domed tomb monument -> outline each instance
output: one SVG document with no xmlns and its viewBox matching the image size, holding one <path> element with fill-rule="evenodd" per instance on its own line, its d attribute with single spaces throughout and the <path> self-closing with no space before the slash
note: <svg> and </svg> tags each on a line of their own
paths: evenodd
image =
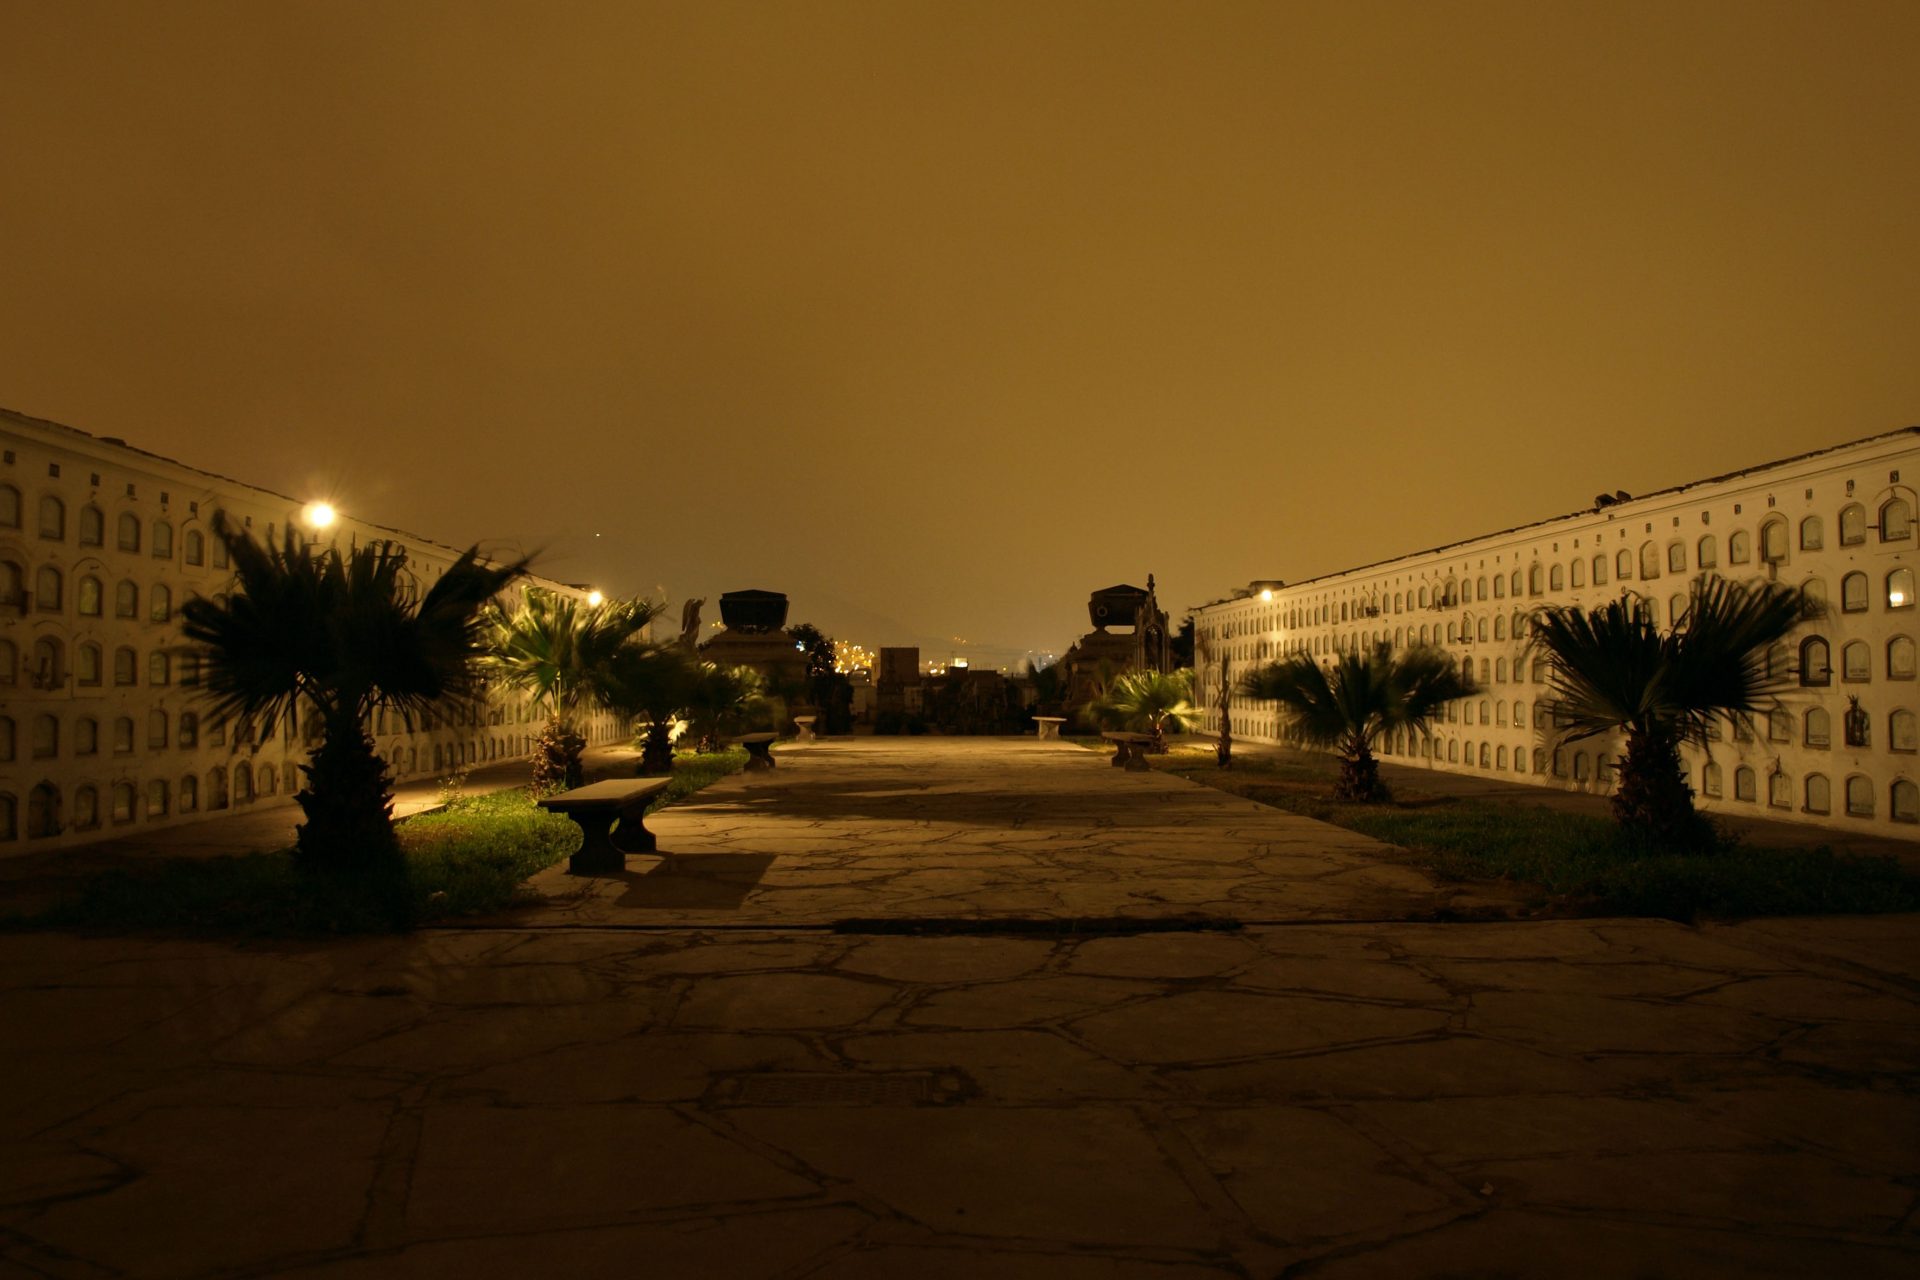
<svg viewBox="0 0 1920 1280">
<path fill-rule="evenodd" d="M 1080 638 L 1059 661 L 1068 679 L 1068 704 L 1076 709 L 1098 695 L 1102 681 L 1130 670 L 1172 671 L 1173 667 L 1168 614 L 1158 606 L 1154 576 L 1149 573 L 1145 589 L 1124 583 L 1092 592 L 1087 607 L 1094 630 Z"/>
<path fill-rule="evenodd" d="M 788 597 L 782 592 L 751 589 L 722 593 L 719 604 L 724 629 L 698 647 L 702 659 L 723 667 L 750 667 L 766 679 L 769 691 L 790 701 L 803 701 L 807 658 L 785 626 L 788 612 Z"/>
</svg>

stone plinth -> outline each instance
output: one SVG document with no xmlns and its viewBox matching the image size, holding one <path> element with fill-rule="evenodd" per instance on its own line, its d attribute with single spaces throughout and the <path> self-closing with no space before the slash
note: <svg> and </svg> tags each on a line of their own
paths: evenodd
<svg viewBox="0 0 1920 1280">
<path fill-rule="evenodd" d="M 788 632 L 781 630 L 762 632 L 744 632 L 727 628 L 700 647 L 700 657 L 724 668 L 744 666 L 753 669 L 767 679 L 770 685 L 778 686 L 805 679 L 805 655 Z"/>
</svg>

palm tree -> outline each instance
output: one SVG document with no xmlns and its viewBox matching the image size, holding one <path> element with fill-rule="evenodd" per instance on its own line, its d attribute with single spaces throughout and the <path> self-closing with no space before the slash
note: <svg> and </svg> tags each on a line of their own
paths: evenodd
<svg viewBox="0 0 1920 1280">
<path fill-rule="evenodd" d="M 1127 672 L 1115 678 L 1100 702 L 1108 711 L 1108 719 L 1151 735 L 1150 753 L 1161 754 L 1166 751 L 1165 732 L 1169 727 L 1180 733 L 1197 713 L 1191 704 L 1191 672 L 1185 670 L 1172 673 L 1144 670 Z"/>
<path fill-rule="evenodd" d="M 1744 584 L 1709 574 L 1695 580 L 1685 620 L 1663 634 L 1655 627 L 1642 600 L 1629 594 L 1597 608 L 1547 607 L 1534 612 L 1531 645 L 1547 658 L 1562 743 L 1624 730 L 1628 739 L 1611 808 L 1620 826 L 1649 843 L 1696 848 L 1711 843 L 1712 831 L 1696 811 L 1679 752 L 1683 743 L 1705 745 L 1717 717 L 1746 728 L 1755 713 L 1769 707 L 1790 679 L 1784 670 L 1769 672 L 1768 651 L 1802 623 L 1824 616 L 1825 606 L 1801 590 L 1759 580 Z"/>
<path fill-rule="evenodd" d="M 1213 694 L 1219 717 L 1219 729 L 1216 741 L 1216 762 L 1220 768 L 1231 768 L 1232 740 L 1231 701 L 1234 688 L 1231 673 L 1231 654 L 1228 646 L 1222 646 L 1216 662 L 1210 663 L 1218 668 L 1210 677 L 1209 686 Z M 1196 643 L 1203 658 L 1213 659 L 1212 646 L 1203 638 L 1197 638 Z"/>
<path fill-rule="evenodd" d="M 712 663 L 701 663 L 692 683 L 686 706 L 701 751 L 717 749 L 719 735 L 764 710 L 766 704 L 764 681 L 755 669 L 747 667 L 724 668 Z"/>
<path fill-rule="evenodd" d="M 1342 760 L 1335 796 L 1343 801 L 1374 802 L 1389 799 L 1388 789 L 1380 781 L 1372 747 L 1380 735 L 1404 729 L 1426 735 L 1431 721 L 1447 703 L 1472 694 L 1474 687 L 1446 652 L 1422 645 L 1396 653 L 1382 644 L 1366 652 L 1344 652 L 1326 669 L 1308 654 L 1294 654 L 1259 668 L 1242 679 L 1237 689 L 1243 696 L 1279 702 L 1287 737 L 1311 746 L 1336 749 Z"/>
<path fill-rule="evenodd" d="M 609 707 L 611 663 L 622 649 L 638 642 L 642 631 L 665 607 L 648 600 L 612 600 L 596 605 L 540 588 L 526 588 L 520 607 L 511 612 L 496 604 L 488 612 L 488 651 L 483 667 L 499 686 L 528 694 L 534 706 L 546 712 L 549 720 L 534 749 L 533 782 L 536 790 L 571 789 L 584 782 L 581 754 L 586 744 L 578 729 L 579 717 L 592 709 Z"/>
<path fill-rule="evenodd" d="M 674 718 L 688 707 L 701 674 L 701 665 L 680 646 L 631 643 L 614 651 L 604 677 L 606 705 L 616 713 L 633 721 L 647 722 L 639 773 L 645 776 L 672 772 L 672 725 Z"/>
<path fill-rule="evenodd" d="M 1110 660 L 1103 658 L 1097 660 L 1087 679 L 1086 687 L 1090 699 L 1078 707 L 1077 715 L 1083 724 L 1095 730 L 1117 730 L 1123 727 L 1124 719 L 1111 704 L 1109 697 L 1120 673 Z M 1074 696 L 1069 682 L 1068 698 Z"/>
<path fill-rule="evenodd" d="M 482 648 L 484 611 L 492 597 L 525 572 L 525 561 L 489 566 L 471 547 L 421 593 L 397 544 L 382 540 L 341 553 L 337 548 L 317 549 L 288 529 L 280 547 L 263 546 L 216 512 L 212 526 L 231 554 L 236 589 L 225 599 L 194 597 L 182 607 L 182 631 L 204 666 L 202 695 L 219 715 L 262 722 L 299 711 L 319 717 L 321 743 L 303 770 L 307 785 L 296 797 L 307 819 L 298 829 L 295 857 L 307 868 L 327 869 L 398 865 L 399 849 L 391 827 L 390 779 L 365 728 L 371 713 L 385 706 L 410 718 L 445 700 L 478 695 L 475 660 Z"/>
</svg>

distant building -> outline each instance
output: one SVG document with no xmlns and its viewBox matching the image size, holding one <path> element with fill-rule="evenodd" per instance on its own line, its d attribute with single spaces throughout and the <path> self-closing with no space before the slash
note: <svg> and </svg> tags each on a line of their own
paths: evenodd
<svg viewBox="0 0 1920 1280">
<path fill-rule="evenodd" d="M 1587 510 L 1299 583 L 1261 582 L 1197 609 L 1196 703 L 1205 705 L 1200 728 L 1218 730 L 1215 702 L 1223 658 L 1236 680 L 1263 662 L 1294 652 L 1330 657 L 1368 645 L 1436 644 L 1455 654 L 1482 692 L 1452 706 L 1431 741 L 1400 735 L 1385 744 L 1387 757 L 1440 769 L 1594 793 L 1610 791 L 1619 742 L 1589 741 L 1554 750 L 1545 664 L 1525 653 L 1527 613 L 1540 604 L 1595 606 L 1628 589 L 1644 597 L 1662 625 L 1683 614 L 1692 580 L 1705 571 L 1791 583 L 1828 600 L 1831 612 L 1771 655 L 1795 686 L 1755 735 L 1729 738 L 1685 754 L 1690 781 L 1704 809 L 1912 836 L 1920 817 L 1920 691 L 1916 684 L 1916 510 L 1920 508 L 1920 428 L 1912 428 L 1637 497 L 1605 493 Z M 1230 705 L 1236 739 L 1277 742 L 1281 726 L 1274 704 L 1234 697 Z"/>
<path fill-rule="evenodd" d="M 318 722 L 230 726 L 206 712 L 193 663 L 177 652 L 179 606 L 196 594 L 217 595 L 230 587 L 227 552 L 209 526 L 215 510 L 269 543 L 300 517 L 303 502 L 55 423 L 0 409 L 0 834 L 0 855 L 85 843 L 137 828 L 193 820 L 214 811 L 290 801 Z M 377 748 L 397 778 L 433 777 L 467 766 L 527 754 L 540 727 L 523 698 L 441 708 L 425 722 L 407 725 L 397 713 L 379 712 L 371 725 Z M 404 545 L 412 573 L 428 582 L 456 559 L 458 550 L 345 514 L 323 536 L 345 546 L 383 538 Z M 586 726 L 590 741 L 605 742 L 625 735 L 613 717 L 598 716 Z M 586 590 L 536 576 L 531 584 L 580 598 Z"/>
<path fill-rule="evenodd" d="M 911 646 L 881 647 L 875 674 L 873 704 L 875 717 L 888 716 L 917 716 L 923 711 L 925 687 L 920 667 L 920 649 Z"/>
</svg>

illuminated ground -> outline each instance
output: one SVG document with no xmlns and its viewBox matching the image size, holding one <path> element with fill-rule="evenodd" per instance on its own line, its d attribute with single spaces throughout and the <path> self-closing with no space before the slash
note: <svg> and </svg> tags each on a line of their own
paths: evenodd
<svg viewBox="0 0 1920 1280">
<path fill-rule="evenodd" d="M 1359 874 L 1368 853 L 1350 834 L 1203 804 L 1175 779 L 1123 775 L 1073 747 L 937 743 L 915 766 L 910 743 L 814 752 L 652 823 L 681 857 L 773 857 L 736 900 L 745 928 L 719 917 L 726 877 L 639 860 L 612 892 L 565 895 L 512 921 L 394 940 L 248 946 L 47 936 L 0 936 L 0 1275 L 305 1276 L 1026 1277 L 1174 1280 L 1216 1276 L 1909 1276 L 1920 1261 L 1915 1205 L 1920 1178 L 1920 962 L 1912 917 L 1690 927 L 1655 921 L 1338 923 L 1330 886 L 1350 886 L 1352 907 L 1431 906 L 1431 885 Z M 1284 920 L 1233 931 L 1071 937 L 967 933 L 981 918 L 1152 911 L 1155 904 Z M 836 932 L 820 921 L 864 864 L 879 873 L 862 915 L 937 915 L 961 921 L 940 936 Z M 686 875 L 697 928 L 635 886 Z M 1272 843 L 1258 876 L 1242 876 L 1248 841 Z M 1011 864 L 984 847 L 1031 835 Z M 733 828 L 740 849 L 703 846 Z"/>
<path fill-rule="evenodd" d="M 827 925 L 843 919 L 1164 917 L 1195 914 L 1247 922 L 1430 918 L 1438 911 L 1505 910 L 1511 898 L 1439 884 L 1366 836 L 1168 777 L 1107 767 L 1104 757 L 1067 743 L 993 738 L 861 738 L 785 747 L 775 770 L 732 777 L 647 820 L 665 858 L 633 857 L 625 876 L 584 882 L 557 867 L 533 881 L 547 905 L 517 923 Z"/>
</svg>

